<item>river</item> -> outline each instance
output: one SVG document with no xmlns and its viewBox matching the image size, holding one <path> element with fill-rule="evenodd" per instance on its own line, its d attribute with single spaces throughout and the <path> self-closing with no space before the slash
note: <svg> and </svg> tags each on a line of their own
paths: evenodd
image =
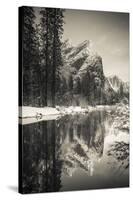
<svg viewBox="0 0 133 200">
<path fill-rule="evenodd" d="M 22 185 L 24 193 L 52 192 L 57 191 L 82 190 L 107 188 L 124 187 L 128 187 L 129 183 L 129 135 L 128 131 L 116 129 L 114 126 L 114 119 L 104 110 L 84 114 L 68 115 L 55 120 L 41 121 L 36 123 L 32 123 L 24 125 L 20 125 L 23 131 L 20 136 L 22 139 L 22 145 L 23 149 L 22 162 L 23 165 L 22 170 L 23 177 L 22 178 Z"/>
</svg>

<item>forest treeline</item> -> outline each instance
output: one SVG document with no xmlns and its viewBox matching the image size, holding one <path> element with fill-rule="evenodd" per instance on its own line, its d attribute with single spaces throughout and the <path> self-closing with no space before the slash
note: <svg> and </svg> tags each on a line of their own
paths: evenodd
<svg viewBox="0 0 133 200">
<path fill-rule="evenodd" d="M 41 8 L 37 17 L 33 7 L 22 7 L 22 49 L 22 91 L 23 95 L 22 96 L 23 100 L 22 101 L 22 105 L 27 106 L 37 106 L 41 107 L 46 106 L 55 106 L 55 94 L 58 89 L 60 80 L 59 79 L 59 69 L 62 64 L 61 49 L 61 39 L 63 32 L 63 28 L 64 18 L 63 14 L 64 10 L 56 8 Z"/>
<path fill-rule="evenodd" d="M 64 19 L 64 9 L 54 8 L 44 8 L 22 7 L 20 9 L 20 23 L 21 31 L 19 31 L 20 37 L 20 67 L 22 70 L 20 81 L 22 86 L 20 90 L 20 95 L 18 95 L 23 97 L 20 101 L 20 106 L 26 106 L 41 107 L 48 106 L 55 107 L 56 105 L 63 106 L 81 106 L 107 104 L 107 105 L 119 103 L 122 99 L 128 104 L 129 92 L 129 88 L 127 84 L 115 77 L 116 83 L 119 82 L 117 92 L 112 86 L 111 80 L 105 77 L 103 67 L 102 58 L 96 54 L 91 53 L 91 48 L 88 53 L 89 43 L 87 40 L 76 46 L 69 45 L 68 42 L 62 42 Z"/>
</svg>

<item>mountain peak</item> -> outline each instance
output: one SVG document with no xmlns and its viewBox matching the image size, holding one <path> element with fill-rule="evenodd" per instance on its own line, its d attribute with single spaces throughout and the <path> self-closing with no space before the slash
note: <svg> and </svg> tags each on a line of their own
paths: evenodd
<svg viewBox="0 0 133 200">
<path fill-rule="evenodd" d="M 83 41 L 83 42 L 78 44 L 76 47 L 77 48 L 86 48 L 90 49 L 91 45 L 91 42 L 88 40 L 87 40 Z"/>
<path fill-rule="evenodd" d="M 111 75 L 109 76 L 108 77 L 108 78 L 113 79 L 118 79 L 120 78 L 116 75 Z"/>
<path fill-rule="evenodd" d="M 62 54 L 63 58 L 63 66 L 60 71 L 62 82 L 62 86 L 61 91 L 63 91 L 63 100 L 59 102 L 63 105 L 65 101 L 67 105 L 79 105 L 83 106 L 89 104 L 93 105 L 94 104 L 113 104 L 119 101 L 121 97 L 120 98 L 119 92 L 123 90 L 123 96 L 128 95 L 129 91 L 129 85 L 127 82 L 126 84 L 116 75 L 112 75 L 108 77 L 105 77 L 103 69 L 103 65 L 102 58 L 95 50 L 92 46 L 92 42 L 90 40 L 86 40 L 76 45 L 72 45 L 70 40 L 68 39 L 64 41 L 63 46 Z M 80 97 L 77 101 L 77 95 Z"/>
<path fill-rule="evenodd" d="M 115 81 L 118 85 L 118 83 L 122 83 L 123 81 L 116 75 L 111 75 L 107 78 L 112 82 L 115 83 Z"/>
<path fill-rule="evenodd" d="M 119 91 L 121 86 L 123 87 L 124 92 L 128 92 L 129 88 L 129 84 L 126 82 L 125 82 L 116 75 L 112 75 L 107 78 L 111 86 L 115 92 Z"/>
<path fill-rule="evenodd" d="M 63 43 L 63 47 L 66 48 L 71 48 L 73 46 L 71 40 L 70 39 L 66 39 Z"/>
<path fill-rule="evenodd" d="M 88 46 L 90 46 L 90 40 L 86 40 L 81 43 L 80 44 Z"/>
</svg>

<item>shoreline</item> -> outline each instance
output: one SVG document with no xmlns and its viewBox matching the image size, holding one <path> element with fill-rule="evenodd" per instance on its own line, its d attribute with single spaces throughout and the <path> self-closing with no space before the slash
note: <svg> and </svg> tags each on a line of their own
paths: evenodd
<svg viewBox="0 0 133 200">
<path fill-rule="evenodd" d="M 89 106 L 85 107 L 75 106 L 66 107 L 60 106 L 62 107 L 56 106 L 55 108 L 53 107 L 35 107 L 25 106 L 19 107 L 19 118 L 32 118 L 37 116 L 37 114 L 41 114 L 42 116 L 55 115 L 66 114 L 83 113 L 88 113 L 92 111 L 105 109 L 112 108 L 116 107 L 118 105 L 99 105 L 95 106 Z"/>
<path fill-rule="evenodd" d="M 31 107 L 25 106 L 19 107 L 19 123 L 23 125 L 24 124 L 34 123 L 37 122 L 41 121 L 56 120 L 61 117 L 65 116 L 66 115 L 86 114 L 90 113 L 94 111 L 106 110 L 115 108 L 117 106 L 115 105 L 98 105 L 94 107 L 90 106 L 84 107 L 77 106 L 63 107 L 56 106 L 55 108 L 51 107 L 42 107 L 44 108 Z"/>
</svg>

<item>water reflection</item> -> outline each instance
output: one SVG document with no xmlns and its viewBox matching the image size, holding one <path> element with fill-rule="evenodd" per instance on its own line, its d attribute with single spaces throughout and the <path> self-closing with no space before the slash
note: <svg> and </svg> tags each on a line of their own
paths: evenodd
<svg viewBox="0 0 133 200">
<path fill-rule="evenodd" d="M 126 146 L 126 150 L 127 154 L 124 155 L 125 148 L 123 143 L 119 141 L 124 146 L 120 147 L 119 143 L 114 143 L 114 141 L 111 143 L 105 142 L 110 132 L 113 122 L 112 118 L 109 117 L 105 111 L 95 111 L 90 114 L 67 116 L 55 121 L 43 121 L 36 123 L 25 125 L 23 125 L 23 189 L 24 193 L 47 192 L 58 191 L 73 190 L 95 188 L 118 187 L 128 186 L 128 153 L 128 146 Z M 114 173 L 119 169 L 119 165 L 124 166 L 123 162 L 127 163 L 124 168 L 127 172 L 119 177 Z M 120 151 L 122 156 L 116 156 Z M 111 135 L 117 137 L 116 134 L 111 133 Z"/>
</svg>

